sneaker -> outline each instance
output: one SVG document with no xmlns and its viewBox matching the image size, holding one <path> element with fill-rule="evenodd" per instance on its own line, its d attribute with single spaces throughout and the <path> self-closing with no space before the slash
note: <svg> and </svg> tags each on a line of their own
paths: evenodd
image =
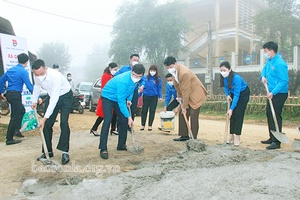
<svg viewBox="0 0 300 200">
<path fill-rule="evenodd" d="M 273 142 L 268 146 L 265 148 L 268 150 L 279 149 L 280 148 L 280 144 L 275 142 Z"/>
<path fill-rule="evenodd" d="M 46 159 L 46 156 L 44 152 L 40 157 L 37 158 L 37 161 L 40 161 L 42 159 Z M 54 156 L 53 152 L 48 152 L 49 157 L 53 157 Z"/>
<path fill-rule="evenodd" d="M 108 151 L 106 150 L 100 150 L 100 157 L 104 159 L 108 159 Z"/>
<path fill-rule="evenodd" d="M 269 140 L 262 140 L 261 143 L 264 144 L 271 144 L 272 143 L 271 139 L 267 139 Z"/>
<path fill-rule="evenodd" d="M 182 137 L 173 139 L 173 141 L 186 141 L 190 139 L 189 136 L 180 136 Z"/>
<path fill-rule="evenodd" d="M 126 146 L 122 146 L 124 147 L 117 147 L 117 150 L 120 151 L 126 151 L 127 150 Z"/>
</svg>

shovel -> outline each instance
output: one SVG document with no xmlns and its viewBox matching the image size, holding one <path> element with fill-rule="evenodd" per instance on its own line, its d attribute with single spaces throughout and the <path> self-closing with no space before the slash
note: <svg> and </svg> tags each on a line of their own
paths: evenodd
<svg viewBox="0 0 300 200">
<path fill-rule="evenodd" d="M 289 139 L 287 137 L 285 133 L 279 132 L 279 129 L 277 120 L 275 111 L 273 105 L 272 100 L 268 98 L 271 110 L 275 125 L 276 131 L 272 130 L 271 131 L 271 132 L 277 140 L 281 141 L 280 142 L 288 144 L 289 143 Z M 264 83 L 264 85 L 266 89 L 267 93 L 269 93 L 269 89 L 268 88 L 267 83 Z"/>
<path fill-rule="evenodd" d="M 132 146 L 127 147 L 127 150 L 133 154 L 136 155 L 142 154 L 140 153 L 144 152 L 144 147 L 135 145 L 134 130 L 132 126 L 131 129 L 131 134 Z M 129 111 L 131 117 L 131 110 L 129 106 L 127 106 Z"/>
<path fill-rule="evenodd" d="M 292 147 L 295 151 L 300 152 L 300 139 L 294 139 L 293 144 L 292 142 Z M 297 127 L 297 132 L 300 133 L 300 127 Z"/>
<path fill-rule="evenodd" d="M 61 170 L 61 165 L 52 160 L 50 160 L 49 154 L 46 143 L 44 135 L 42 128 L 39 127 L 40 134 L 42 142 L 43 150 L 44 148 L 44 153 L 46 157 L 46 159 L 38 159 L 45 165 L 50 165 L 48 166 L 58 172 L 62 171 Z M 35 116 L 36 118 L 38 123 L 39 123 L 38 120 L 39 121 L 37 116 L 37 112 L 35 108 L 34 113 L 35 111 Z"/>
<path fill-rule="evenodd" d="M 226 122 L 225 126 L 224 139 L 224 144 L 227 144 L 228 131 L 229 121 L 229 116 L 230 115 L 226 114 Z M 227 113 L 230 107 L 230 103 L 228 101 L 227 104 Z"/>
<path fill-rule="evenodd" d="M 191 140 L 190 139 L 187 143 L 187 148 L 188 150 L 192 150 L 198 152 L 206 151 L 205 150 L 205 145 L 204 141 L 198 140 L 195 139 L 192 132 L 190 124 L 187 118 L 186 113 L 183 114 L 185 121 L 186 125 L 188 129 L 188 130 Z M 182 103 L 180 100 L 179 104 L 180 102 L 181 109 L 183 109 L 182 107 Z"/>
</svg>

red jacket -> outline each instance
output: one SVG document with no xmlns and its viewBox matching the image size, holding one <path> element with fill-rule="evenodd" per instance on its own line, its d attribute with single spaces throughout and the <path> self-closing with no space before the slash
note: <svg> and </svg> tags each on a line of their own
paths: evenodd
<svg viewBox="0 0 300 200">
<path fill-rule="evenodd" d="M 109 73 L 105 73 L 107 72 L 103 73 L 103 74 L 101 78 L 101 89 L 104 88 L 104 87 L 108 81 L 112 78 L 114 77 Z M 104 116 L 102 105 L 102 98 L 100 97 L 98 101 L 96 112 L 96 115 L 103 118 Z"/>
</svg>

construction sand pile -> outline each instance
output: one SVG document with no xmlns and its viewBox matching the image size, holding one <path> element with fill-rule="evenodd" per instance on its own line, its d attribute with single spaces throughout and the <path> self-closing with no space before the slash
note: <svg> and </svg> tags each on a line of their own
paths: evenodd
<svg viewBox="0 0 300 200">
<path fill-rule="evenodd" d="M 136 170 L 111 176 L 105 179 L 82 179 L 79 174 L 67 175 L 66 181 L 53 183 L 41 183 L 35 180 L 26 180 L 16 195 L 10 198 L 13 199 L 19 198 L 30 199 L 128 199 L 206 199 L 299 199 L 300 195 L 300 154 L 296 152 L 266 151 L 247 149 L 221 145 L 215 146 L 206 146 L 205 150 L 199 152 L 183 150 L 176 156 L 164 159 L 156 163 L 141 163 L 138 169 Z"/>
</svg>

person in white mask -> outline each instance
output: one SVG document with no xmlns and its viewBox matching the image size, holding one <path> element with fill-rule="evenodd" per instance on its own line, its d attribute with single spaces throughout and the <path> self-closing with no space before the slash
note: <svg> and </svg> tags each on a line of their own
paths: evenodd
<svg viewBox="0 0 300 200">
<path fill-rule="evenodd" d="M 112 110 L 113 110 L 117 113 L 118 138 L 117 150 L 122 151 L 126 151 L 127 129 L 128 127 L 132 127 L 134 123 L 132 118 L 127 107 L 131 105 L 133 97 L 134 91 L 138 83 L 142 78 L 145 72 L 145 67 L 141 64 L 135 64 L 131 71 L 125 72 L 109 80 L 102 90 L 101 99 L 102 97 L 102 104 L 104 119 L 103 124 L 101 129 L 99 149 L 100 149 L 100 157 L 104 159 L 108 159 L 108 153 L 107 144 L 109 129 L 113 115 Z"/>
<path fill-rule="evenodd" d="M 289 84 L 288 66 L 285 60 L 283 59 L 278 51 L 278 44 L 272 41 L 269 41 L 263 45 L 264 52 L 264 56 L 266 60 L 266 62 L 261 72 L 260 78 L 263 84 L 267 84 L 269 92 L 266 97 L 271 100 L 273 105 L 277 120 L 279 130 L 277 131 L 282 132 L 282 127 L 283 121 L 282 116 L 282 112 L 286 99 L 288 98 Z M 281 147 L 281 142 L 273 135 L 271 130 L 276 130 L 276 126 L 273 117 L 271 109 L 269 99 L 266 104 L 266 113 L 268 125 L 268 132 L 269 138 L 266 140 L 262 140 L 261 143 L 270 145 L 265 148 L 269 150 L 277 149 Z"/>
<path fill-rule="evenodd" d="M 179 115 L 179 124 L 178 135 L 181 137 L 173 139 L 175 141 L 184 141 L 189 140 L 189 134 L 187 125 L 185 121 L 184 116 L 185 115 L 190 119 L 192 132 L 195 139 L 197 139 L 198 132 L 199 128 L 199 118 L 200 108 L 206 99 L 207 91 L 206 89 L 198 77 L 189 69 L 187 67 L 176 62 L 176 60 L 172 55 L 164 59 L 164 65 L 174 78 L 173 82 L 177 93 L 177 98 L 181 105 L 181 111 L 182 111 Z"/>
<path fill-rule="evenodd" d="M 228 144 L 232 144 L 235 146 L 240 146 L 240 138 L 242 130 L 243 123 L 245 111 L 249 100 L 250 92 L 249 88 L 246 83 L 240 75 L 232 71 L 229 61 L 225 61 L 220 64 L 220 87 L 224 87 L 224 92 L 226 96 L 227 102 L 230 106 L 230 107 L 226 114 L 230 120 L 230 133 L 226 143 Z"/>
<path fill-rule="evenodd" d="M 134 119 L 137 108 L 138 100 L 138 93 L 142 93 L 144 88 L 144 82 L 142 78 L 138 83 L 134 91 L 131 108 L 131 113 L 133 121 Z M 134 65 L 139 63 L 139 58 L 140 60 L 139 54 L 133 53 L 135 54 L 131 54 L 129 61 L 131 62 L 127 65 L 122 66 L 117 72 L 115 75 L 116 76 L 117 76 L 125 72 L 131 71 Z M 130 131 L 130 128 L 127 129 Z"/>
<path fill-rule="evenodd" d="M 69 119 L 69 114 L 72 108 L 73 94 L 69 83 L 65 77 L 61 73 L 54 69 L 45 66 L 45 61 L 38 59 L 32 62 L 32 69 L 34 76 L 34 87 L 32 99 L 32 103 L 31 108 L 36 110 L 38 98 L 42 90 L 42 89 L 46 91 L 50 97 L 45 106 L 46 111 L 43 118 L 39 122 L 39 128 L 43 129 L 44 134 L 47 147 L 49 153 L 49 157 L 53 157 L 54 155 L 52 147 L 52 142 L 53 128 L 54 123 L 59 112 L 60 112 L 60 126 L 61 132 L 57 148 L 62 151 L 62 164 L 67 164 L 70 160 L 68 152 L 69 152 L 69 148 L 70 130 L 68 121 Z M 46 156 L 43 149 L 42 150 L 43 154 L 37 159 L 39 160 L 46 158 Z"/>
<path fill-rule="evenodd" d="M 178 108 L 179 102 L 175 99 L 177 98 L 177 94 L 176 90 L 174 86 L 174 82 L 173 81 L 174 79 L 171 73 L 169 73 L 165 76 L 167 81 L 166 86 L 165 100 L 164 105 L 164 111 L 172 111 L 174 109 L 175 114 L 177 114 L 178 110 Z M 170 102 L 171 100 L 171 104 Z"/>
<path fill-rule="evenodd" d="M 158 69 L 156 65 L 151 65 L 149 68 L 147 76 L 144 76 L 145 87 L 143 93 L 143 104 L 141 116 L 141 129 L 139 130 L 144 130 L 146 122 L 147 115 L 149 110 L 148 131 L 152 131 L 152 125 L 154 120 L 158 99 L 159 99 L 161 103 L 162 99 L 162 81 L 158 73 Z"/>
<path fill-rule="evenodd" d="M 67 79 L 71 87 L 72 92 L 74 93 L 75 92 L 74 81 L 73 82 L 71 73 L 67 73 Z"/>
<path fill-rule="evenodd" d="M 107 82 L 114 77 L 114 75 L 117 71 L 118 69 L 118 65 L 114 62 L 110 62 L 112 63 L 109 63 L 108 67 L 105 68 L 103 74 L 101 78 L 101 89 L 103 89 Z M 98 116 L 95 122 L 90 131 L 90 133 L 94 135 L 95 136 L 100 136 L 97 132 L 97 130 L 102 121 L 103 121 L 104 117 L 101 96 L 98 101 L 96 112 L 97 117 Z M 111 132 L 110 130 L 111 135 L 113 134 L 117 135 L 118 134 L 116 131 L 116 123 L 117 117 L 115 111 L 111 111 L 113 112 L 113 116 L 111 124 Z"/>
</svg>

